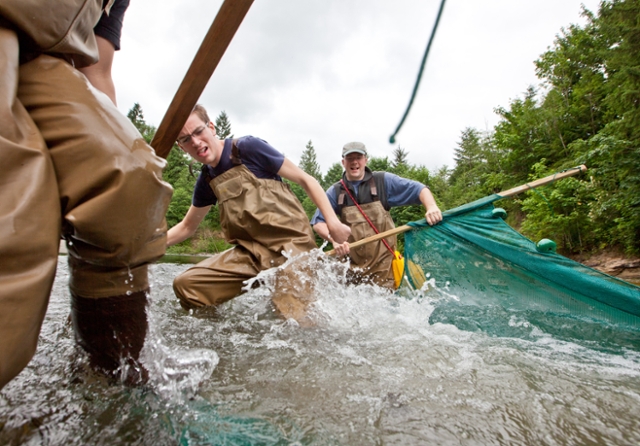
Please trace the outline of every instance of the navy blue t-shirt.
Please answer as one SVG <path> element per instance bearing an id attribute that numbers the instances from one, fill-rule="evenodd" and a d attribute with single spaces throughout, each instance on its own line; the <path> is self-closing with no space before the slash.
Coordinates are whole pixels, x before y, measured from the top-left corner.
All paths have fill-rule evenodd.
<path id="1" fill-rule="evenodd" d="M 281 177 L 277 174 L 284 162 L 285 156 L 279 152 L 265 141 L 259 138 L 251 136 L 245 136 L 236 139 L 236 144 L 241 161 L 257 178 L 266 179 L 273 179 L 278 181 L 282 181 Z M 205 207 L 217 204 L 217 198 L 209 184 L 206 182 L 206 178 L 201 172 L 196 182 L 193 195 L 192 202 L 193 206 L 198 207 Z M 212 179 L 236 166 L 231 162 L 232 140 L 226 138 L 219 163 L 215 168 L 208 165 L 206 167 Z"/>

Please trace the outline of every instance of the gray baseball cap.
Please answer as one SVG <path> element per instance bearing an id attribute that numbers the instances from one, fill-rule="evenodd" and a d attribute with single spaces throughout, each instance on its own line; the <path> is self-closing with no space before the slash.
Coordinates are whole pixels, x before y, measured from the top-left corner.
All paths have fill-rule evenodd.
<path id="1" fill-rule="evenodd" d="M 359 153 L 364 155 L 367 156 L 367 152 L 366 148 L 364 144 L 360 142 L 351 142 L 344 145 L 342 153 L 342 157 L 346 157 L 345 156 L 351 153 Z"/>

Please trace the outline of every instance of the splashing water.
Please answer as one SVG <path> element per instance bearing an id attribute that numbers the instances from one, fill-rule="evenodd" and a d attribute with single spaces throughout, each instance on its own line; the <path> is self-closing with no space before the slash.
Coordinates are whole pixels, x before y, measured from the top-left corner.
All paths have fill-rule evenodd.
<path id="1" fill-rule="evenodd" d="M 220 307 L 188 312 L 182 309 L 172 291 L 172 279 L 191 265 L 157 264 L 152 267 L 151 303 L 148 309 L 150 328 L 142 359 L 152 375 L 148 387 L 133 389 L 109 382 L 87 370 L 85 358 L 76 349 L 67 319 L 69 311 L 68 274 L 65 258 L 61 257 L 47 316 L 43 326 L 36 355 L 27 368 L 0 392 L 0 444 L 177 444 L 194 445 L 217 444 L 457 444 L 640 444 L 637 414 L 640 409 L 640 342 L 611 328 L 606 343 L 557 334 L 559 321 L 525 313 L 507 313 L 488 308 L 464 315 L 456 297 L 427 283 L 422 291 L 390 292 L 371 285 L 345 286 L 346 265 L 314 255 L 288 259 L 315 272 L 316 299 L 310 310 L 315 326 L 305 328 L 279 318 L 270 302 L 277 269 L 267 270 L 254 280 L 261 284 Z M 627 340 L 616 344 L 616 334 Z"/>

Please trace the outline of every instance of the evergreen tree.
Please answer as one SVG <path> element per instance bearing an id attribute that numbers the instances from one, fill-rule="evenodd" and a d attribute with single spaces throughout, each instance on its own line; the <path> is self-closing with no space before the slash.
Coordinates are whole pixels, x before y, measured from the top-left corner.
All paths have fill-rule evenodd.
<path id="1" fill-rule="evenodd" d="M 399 145 L 393 152 L 394 159 L 392 162 L 392 169 L 393 173 L 397 174 L 402 176 L 404 172 L 409 168 L 407 159 L 408 153 Z"/>
<path id="2" fill-rule="evenodd" d="M 305 172 L 313 177 L 320 182 L 322 181 L 322 176 L 319 165 L 317 161 L 316 153 L 311 140 L 309 140 L 301 156 L 299 167 Z"/>
<path id="3" fill-rule="evenodd" d="M 154 136 L 156 131 L 155 127 L 147 124 L 144 118 L 143 112 L 142 108 L 139 103 L 134 103 L 133 107 L 128 111 L 127 116 L 128 118 L 138 130 L 141 134 L 147 143 L 150 143 Z"/>
<path id="4" fill-rule="evenodd" d="M 229 121 L 228 116 L 223 109 L 218 116 L 215 121 L 215 126 L 218 137 L 222 140 L 235 137 L 231 133 L 231 125 Z"/>
<path id="5" fill-rule="evenodd" d="M 145 123 L 142 109 L 139 103 L 136 102 L 127 114 L 128 118 L 139 130 L 141 125 L 145 125 Z"/>

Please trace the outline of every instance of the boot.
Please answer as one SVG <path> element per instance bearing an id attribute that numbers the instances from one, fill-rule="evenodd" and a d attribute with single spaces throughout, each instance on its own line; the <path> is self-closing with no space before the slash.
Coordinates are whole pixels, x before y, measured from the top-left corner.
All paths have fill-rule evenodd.
<path id="1" fill-rule="evenodd" d="M 103 298 L 87 298 L 75 295 L 72 291 L 72 322 L 77 343 L 83 348 L 88 355 L 91 367 L 96 370 L 114 378 L 119 378 L 127 384 L 132 385 L 137 385 L 145 383 L 148 377 L 148 371 L 139 363 L 139 356 L 144 343 L 148 325 L 146 316 L 147 290 L 143 290 L 126 295 L 115 296 Z"/>

